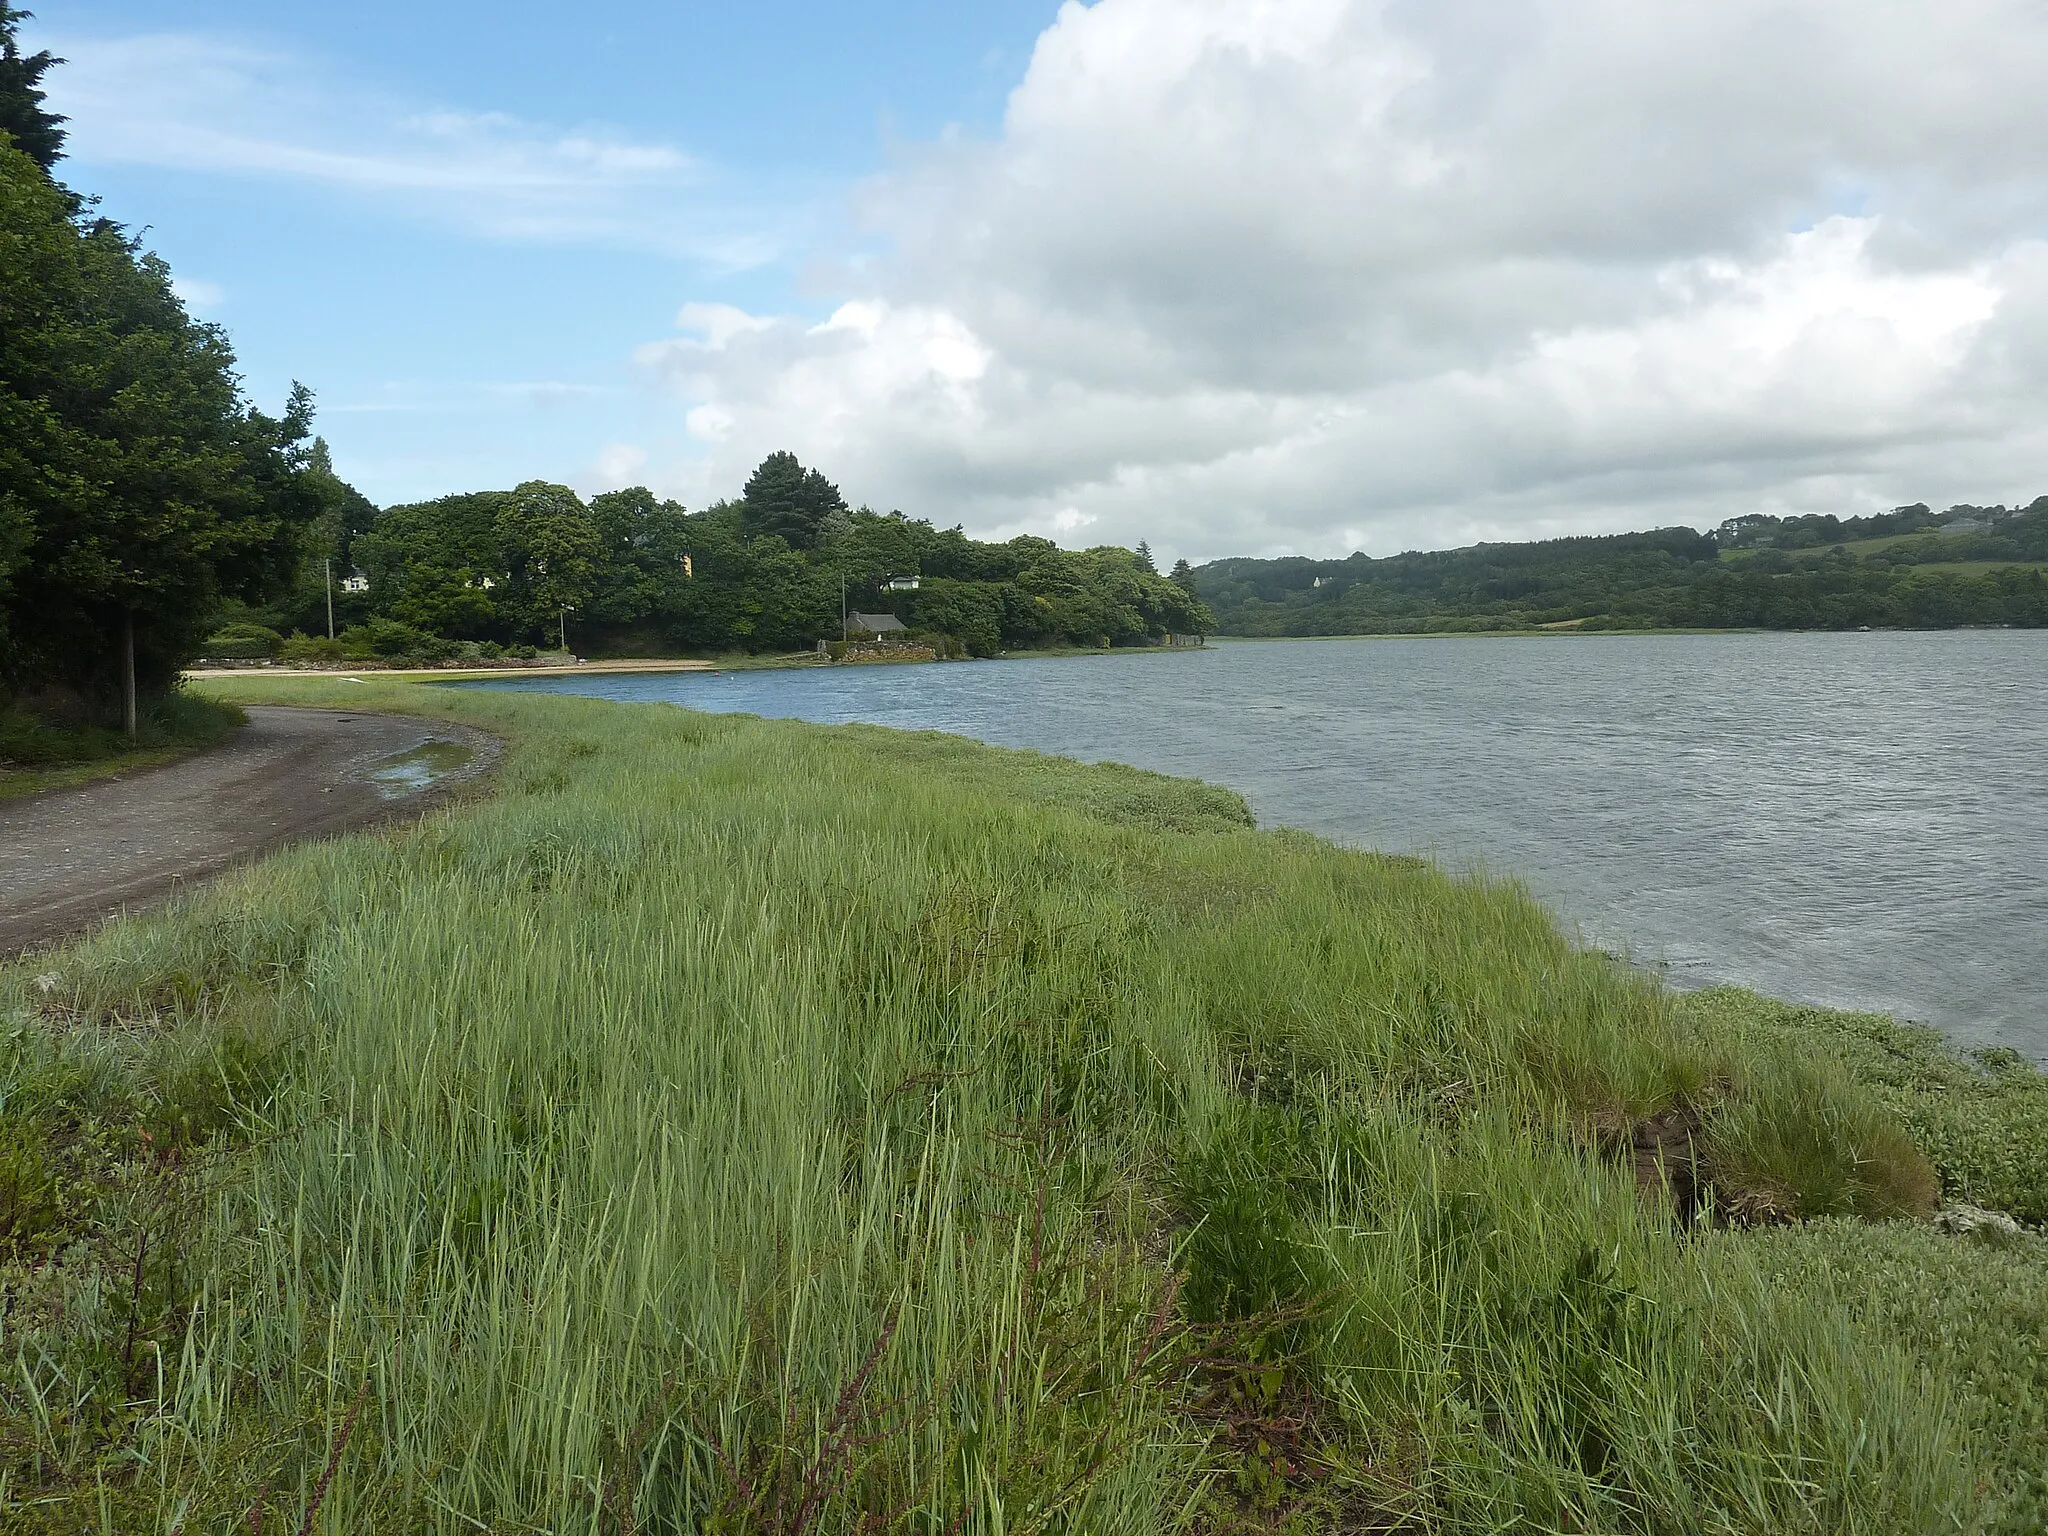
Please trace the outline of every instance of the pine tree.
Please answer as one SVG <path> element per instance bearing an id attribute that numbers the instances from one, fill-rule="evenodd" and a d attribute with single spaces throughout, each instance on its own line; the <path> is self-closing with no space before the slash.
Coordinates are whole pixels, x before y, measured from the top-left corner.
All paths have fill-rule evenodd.
<path id="1" fill-rule="evenodd" d="M 16 35 L 19 24 L 33 15 L 0 1 L 0 130 L 11 136 L 15 147 L 32 158 L 47 176 L 61 156 L 66 135 L 60 125 L 68 119 L 45 110 L 41 79 L 52 66 L 63 61 L 44 50 L 28 56 L 19 51 Z"/>

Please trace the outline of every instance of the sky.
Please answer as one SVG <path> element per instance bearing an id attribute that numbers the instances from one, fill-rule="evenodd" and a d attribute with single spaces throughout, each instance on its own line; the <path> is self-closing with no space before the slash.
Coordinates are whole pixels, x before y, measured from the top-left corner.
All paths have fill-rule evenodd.
<path id="1" fill-rule="evenodd" d="M 364 0 L 346 7 L 256 5 L 252 0 L 43 0 L 23 39 L 69 59 L 46 82 L 73 133 L 62 175 L 169 260 L 190 309 L 230 333 L 252 399 L 275 410 L 295 378 L 313 387 L 337 468 L 381 505 L 544 478 L 588 492 L 643 483 L 694 508 L 736 492 L 765 453 L 787 447 L 863 503 L 998 537 L 1035 532 L 1072 546 L 1146 539 L 1163 556 L 1339 555 L 1816 511 L 1852 516 L 1907 502 L 2023 502 L 2048 492 L 2048 13 L 2038 0 L 1040 0 L 695 3 Z"/>

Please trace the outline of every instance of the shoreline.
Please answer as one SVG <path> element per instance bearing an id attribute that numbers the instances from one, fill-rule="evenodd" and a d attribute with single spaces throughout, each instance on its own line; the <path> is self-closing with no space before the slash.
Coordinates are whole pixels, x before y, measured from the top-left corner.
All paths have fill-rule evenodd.
<path id="1" fill-rule="evenodd" d="M 1082 1368 L 1046 1377 L 1053 1422 L 987 1475 L 1016 1483 L 1111 1383 L 1120 1443 L 1199 1447 L 1167 1464 L 1118 1464 L 1145 1498 L 1247 1461 L 1173 1365 L 1139 1375 L 1156 1340 L 1183 1337 L 1278 1401 L 1337 1380 L 1375 1388 L 1320 1452 L 1331 1466 L 1364 1465 L 1393 1431 L 1414 1435 L 1403 1487 L 1478 1463 L 1486 1479 L 1546 1475 L 1550 1417 L 1437 1423 L 1437 1405 L 1479 1385 L 1502 1414 L 1563 1402 L 1568 1465 L 1581 1428 L 1697 1422 L 1699 1452 L 1674 1480 L 1655 1434 L 1614 1434 L 1623 1470 L 1670 1510 L 1742 1507 L 1787 1447 L 1752 1411 L 1753 1379 L 1780 1379 L 1798 1462 L 1750 1533 L 1796 1527 L 1820 1487 L 1912 1519 L 2042 1529 L 2041 1341 L 2048 1331 L 2048 1079 L 2009 1058 L 1966 1059 L 1930 1032 L 1726 988 L 1681 996 L 1578 941 L 1524 890 L 1256 825 L 1240 794 L 1199 780 L 920 733 L 493 692 L 442 694 L 388 677 L 389 686 L 206 684 L 218 696 L 461 721 L 507 743 L 494 793 L 406 835 L 348 838 L 273 860 L 128 926 L 3 974 L 52 1070 L 103 1039 L 103 1016 L 162 1022 L 117 1036 L 118 1137 L 71 1145 L 59 1099 L 24 1134 L 63 1148 L 68 1186 L 172 1187 L 154 1092 L 187 1059 L 248 1061 L 248 1106 L 279 1132 L 242 1145 L 240 1100 L 177 1122 L 233 1184 L 190 1251 L 192 1293 L 246 1296 L 235 1313 L 149 1315 L 141 1339 L 183 1371 L 252 1362 L 234 1422 L 177 1420 L 194 1451 L 117 1511 L 124 1530 L 193 1508 L 226 1525 L 263 1498 L 264 1465 L 215 1498 L 208 1455 L 267 1432 L 317 1468 L 333 1439 L 295 1417 L 341 1357 L 392 1383 L 387 1406 L 420 1479 L 482 1442 L 523 1458 L 533 1404 L 556 1404 L 555 1440 L 589 1417 L 548 1342 L 572 1324 L 620 1372 L 621 1423 L 655 1400 L 677 1431 L 713 1433 L 735 1392 L 828 1415 L 865 1349 L 893 1404 L 1001 1386 L 1013 1334 Z M 674 1297 L 728 1298 L 734 1268 L 796 1250 L 823 1257 L 738 1319 L 733 1345 L 673 1389 L 631 1323 Z M 36 1269 L 50 1304 L 22 1314 L 31 1333 L 87 1288 L 123 1285 L 150 1204 L 72 1270 Z M 384 1283 L 379 1256 L 418 1249 L 417 1210 L 453 1190 L 481 1214 L 426 1241 L 439 1266 Z M 1277 1367 L 1259 1325 L 1325 1306 L 1393 1321 L 1374 1337 L 1309 1324 Z M 419 1335 L 464 1338 L 455 1393 L 405 1373 Z M 872 1456 L 934 1465 L 921 1426 L 951 1418 L 874 1420 Z M 85 1469 L 31 1486 L 90 1513 L 120 1441 Z M 85 1342 L 118 1392 L 137 1329 L 118 1315 Z M 467 1505 L 484 1517 L 568 1525 L 557 1505 L 507 1499 L 496 1482 Z M 796 1379 L 755 1366 L 767 1341 L 795 1339 L 826 1364 Z M 366 1512 L 399 1479 L 346 1462 L 336 1484 Z M 1287 1485 L 1318 1528 L 1339 1523 L 1320 1474 Z M 1018 1318 L 974 1353 L 927 1364 L 986 1317 Z M 480 1240 L 510 1259 L 480 1293 L 461 1264 Z M 234 1006 L 201 1014 L 177 1002 L 192 975 Z M 1614 1378 L 1636 1393 L 1613 1411 L 1573 1385 Z M 37 1242 L 55 1252 L 83 1222 L 59 1208 Z M 601 1484 L 606 1443 L 593 1438 L 575 1466 Z M 523 1183 L 485 1184 L 516 1143 Z M 1578 1326 L 1585 1295 L 1633 1298 Z M 370 1099 L 393 1109 L 366 1129 L 344 1107 Z M 213 1256 L 247 1250 L 264 1266 L 252 1278 Z M 290 1228 L 325 1265 L 261 1235 Z M 1390 1338 L 1414 1368 L 1374 1371 Z"/>
<path id="2" fill-rule="evenodd" d="M 485 679 L 500 677 L 579 676 L 613 673 L 663 673 L 719 670 L 718 663 L 692 659 L 606 661 L 526 667 L 332 668 L 295 668 L 268 666 L 225 668 L 187 668 L 179 674 L 187 681 L 218 681 L 250 677 L 267 678 L 418 682 Z"/>
<path id="3" fill-rule="evenodd" d="M 185 681 L 214 682 L 251 678 L 306 680 L 421 682 L 512 680 L 541 677 L 572 677 L 614 675 L 706 673 L 729 671 L 823 669 L 839 667 L 924 665 L 949 660 L 925 655 L 901 657 L 871 656 L 836 663 L 813 652 L 789 652 L 719 658 L 621 658 L 526 666 L 467 667 L 293 667 L 273 665 L 186 668 L 178 675 Z M 1192 653 L 1204 648 L 1195 646 L 1136 646 L 1107 648 L 1072 648 L 1004 652 L 992 657 L 962 658 L 968 660 L 1007 661 Z"/>

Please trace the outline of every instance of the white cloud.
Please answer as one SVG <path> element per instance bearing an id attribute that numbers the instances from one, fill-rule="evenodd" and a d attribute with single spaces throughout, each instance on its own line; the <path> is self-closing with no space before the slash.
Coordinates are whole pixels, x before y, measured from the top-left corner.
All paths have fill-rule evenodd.
<path id="1" fill-rule="evenodd" d="M 758 203 L 733 197 L 712 168 L 672 145 L 640 142 L 603 127 L 560 128 L 511 116 L 394 100 L 367 89 L 331 85 L 302 59 L 211 37 L 160 34 L 111 38 L 41 38 L 69 61 L 48 80 L 51 106 L 70 116 L 68 154 L 85 164 L 121 164 L 305 184 L 492 239 L 648 247 L 736 270 L 778 256 L 795 222 L 787 213 L 764 221 Z"/>
<path id="2" fill-rule="evenodd" d="M 202 316 L 218 311 L 226 304 L 226 291 L 219 283 L 179 274 L 172 277 L 171 286 L 175 295 L 191 313 Z"/>
<path id="3" fill-rule="evenodd" d="M 648 461 L 649 455 L 645 449 L 634 444 L 619 442 L 606 445 L 600 450 L 593 464 L 593 476 L 600 490 L 618 489 L 634 483 Z"/>
<path id="4" fill-rule="evenodd" d="M 2034 98 L 2048 63 L 2048 13 L 2029 0 L 1876 7 L 1841 0 L 1128 0 L 1065 5 L 1041 39 L 993 142 L 951 136 L 916 149 L 860 193 L 860 209 L 885 246 L 823 324 L 691 306 L 684 336 L 643 347 L 640 361 L 679 397 L 707 457 L 673 473 L 684 492 L 730 491 L 765 451 L 787 445 L 865 498 L 977 527 L 1150 540 L 1165 553 L 1332 552 L 1719 518 L 1759 508 L 1854 511 L 1911 499 L 2032 497 L 2048 483 L 2048 119 Z"/>

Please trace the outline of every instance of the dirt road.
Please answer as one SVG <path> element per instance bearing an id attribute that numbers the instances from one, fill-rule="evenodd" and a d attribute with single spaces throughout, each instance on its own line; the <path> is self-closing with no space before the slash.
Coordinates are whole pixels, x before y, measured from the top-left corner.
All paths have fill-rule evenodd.
<path id="1" fill-rule="evenodd" d="M 162 767 L 70 789 L 0 803 L 0 956 L 87 929 L 117 911 L 147 905 L 188 884 L 288 843 L 419 812 L 496 764 L 501 744 L 487 734 L 441 721 L 378 714 L 251 706 L 248 726 L 217 747 Z"/>

